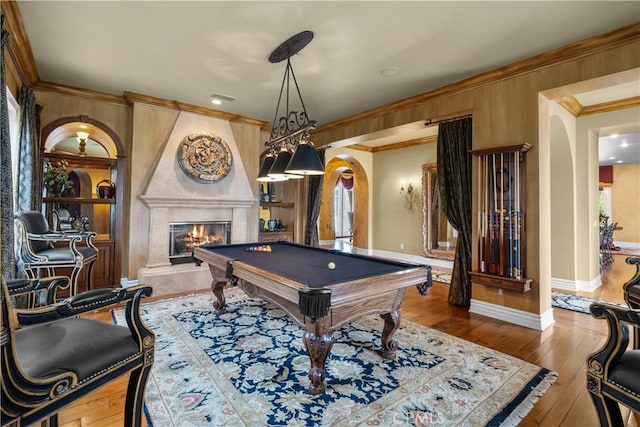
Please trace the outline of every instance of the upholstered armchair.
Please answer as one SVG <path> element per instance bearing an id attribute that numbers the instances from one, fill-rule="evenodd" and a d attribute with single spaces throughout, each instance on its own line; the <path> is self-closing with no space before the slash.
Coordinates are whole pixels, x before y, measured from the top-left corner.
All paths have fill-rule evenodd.
<path id="1" fill-rule="evenodd" d="M 33 308 L 37 306 L 49 305 L 55 303 L 57 289 L 62 288 L 68 288 L 70 280 L 67 276 L 52 276 L 39 279 L 26 279 L 22 278 L 7 280 L 8 293 L 12 298 L 14 306 L 21 308 Z"/>
<path id="2" fill-rule="evenodd" d="M 53 223 L 53 227 L 52 227 L 54 231 L 60 231 L 71 230 L 72 226 L 71 221 L 72 221 L 72 217 L 68 210 L 64 208 L 53 209 L 52 215 Z"/>
<path id="3" fill-rule="evenodd" d="M 82 231 L 50 231 L 45 217 L 41 212 L 33 211 L 26 211 L 16 214 L 18 248 L 18 265 L 28 278 L 32 279 L 41 276 L 40 269 L 45 269 L 50 276 L 55 275 L 55 268 L 68 267 L 72 268 L 72 273 L 70 277 L 70 295 L 75 295 L 77 291 L 77 283 L 78 277 L 83 267 L 87 265 L 87 290 L 91 290 L 91 278 L 93 266 L 98 257 L 98 251 L 92 241 L 97 233 Z M 66 242 L 66 246 L 54 246 L 54 242 Z"/>
<path id="4" fill-rule="evenodd" d="M 640 327 L 640 310 L 626 309 L 613 305 L 601 303 L 595 303 L 590 306 L 591 313 L 594 317 L 606 319 L 609 327 L 609 334 L 604 346 L 598 351 L 590 355 L 587 360 L 587 387 L 597 411 L 601 426 L 623 426 L 623 421 L 619 405 L 624 405 L 635 411 L 640 412 L 640 349 L 636 346 L 629 348 L 629 327 Z"/>
<path id="5" fill-rule="evenodd" d="M 121 425 L 140 427 L 147 379 L 154 360 L 154 335 L 140 319 L 140 305 L 142 298 L 151 296 L 151 287 L 139 286 L 122 289 L 100 289 L 84 292 L 57 303 L 33 309 L 16 309 L 12 303 L 11 297 L 21 295 L 20 286 L 13 280 L 9 286 L 3 277 L 1 295 L 2 315 L 0 324 L 1 366 L 1 426 L 15 426 L 30 425 L 41 420 L 51 426 L 57 426 L 57 414 L 60 409 L 117 378 L 128 375 L 124 420 Z M 82 313 L 125 303 L 126 326 L 80 317 Z"/>

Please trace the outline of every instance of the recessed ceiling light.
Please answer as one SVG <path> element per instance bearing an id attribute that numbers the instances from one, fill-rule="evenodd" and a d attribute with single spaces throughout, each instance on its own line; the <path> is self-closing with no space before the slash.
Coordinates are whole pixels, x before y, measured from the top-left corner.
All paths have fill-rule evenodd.
<path id="1" fill-rule="evenodd" d="M 394 76 L 398 74 L 400 70 L 398 67 L 394 66 L 390 66 L 385 68 L 380 71 L 380 74 L 385 77 L 389 77 Z"/>
<path id="2" fill-rule="evenodd" d="M 620 147 L 624 147 L 622 148 L 628 147 L 628 143 L 625 141 L 623 141 L 620 145 Z"/>
<path id="3" fill-rule="evenodd" d="M 223 102 L 232 102 L 236 100 L 237 98 L 232 96 L 215 93 L 214 92 L 211 96 L 211 103 L 215 105 L 219 105 Z"/>
<path id="4" fill-rule="evenodd" d="M 615 158 L 616 157 L 612 156 L 607 159 L 609 160 L 614 160 Z"/>
<path id="5" fill-rule="evenodd" d="M 623 161 L 621 160 L 619 160 L 615 163 L 623 163 Z"/>
<path id="6" fill-rule="evenodd" d="M 617 138 L 618 136 L 618 134 L 611 134 L 610 137 L 613 138 Z"/>

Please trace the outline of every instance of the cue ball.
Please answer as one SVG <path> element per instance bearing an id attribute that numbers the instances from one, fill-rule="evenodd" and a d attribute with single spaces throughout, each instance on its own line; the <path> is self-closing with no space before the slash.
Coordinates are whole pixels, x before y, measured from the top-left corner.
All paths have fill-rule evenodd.
<path id="1" fill-rule="evenodd" d="M 335 263 L 333 262 L 329 262 L 327 266 L 328 268 L 332 270 L 335 269 Z"/>

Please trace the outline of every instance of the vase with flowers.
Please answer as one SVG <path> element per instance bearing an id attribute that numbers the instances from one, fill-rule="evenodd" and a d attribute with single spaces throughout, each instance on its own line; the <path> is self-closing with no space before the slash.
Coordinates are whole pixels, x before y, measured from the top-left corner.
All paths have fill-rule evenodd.
<path id="1" fill-rule="evenodd" d="M 44 179 L 44 185 L 49 196 L 55 197 L 59 197 L 64 193 L 73 193 L 73 182 L 69 177 L 68 163 L 64 159 L 52 164 L 51 162 L 47 162 L 43 177 Z"/>

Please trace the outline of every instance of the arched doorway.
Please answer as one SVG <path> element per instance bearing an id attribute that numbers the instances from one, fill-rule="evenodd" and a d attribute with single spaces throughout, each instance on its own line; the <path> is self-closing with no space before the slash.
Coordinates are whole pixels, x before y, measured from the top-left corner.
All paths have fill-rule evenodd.
<path id="1" fill-rule="evenodd" d="M 74 215 L 85 217 L 89 220 L 89 229 L 98 233 L 94 241 L 100 252 L 93 271 L 93 287 L 108 287 L 117 286 L 123 270 L 123 261 L 122 242 L 124 237 L 123 220 L 125 159 L 125 149 L 118 135 L 104 123 L 83 115 L 59 118 L 44 126 L 41 135 L 41 150 L 43 161 L 48 162 L 67 161 L 71 170 L 70 178 L 74 183 L 74 197 L 63 197 L 59 198 L 47 196 L 43 199 L 45 211 L 62 208 L 74 211 Z M 97 185 L 109 185 L 113 190 L 99 194 Z"/>
<path id="2" fill-rule="evenodd" d="M 360 248 L 368 248 L 369 188 L 368 178 L 361 164 L 353 157 L 346 155 L 339 155 L 326 163 L 322 194 L 322 200 L 319 221 L 319 240 L 324 241 L 334 241 L 336 236 L 334 190 L 344 172 L 350 170 L 353 176 L 352 198 L 353 204 L 353 217 L 352 224 L 353 246 Z"/>

